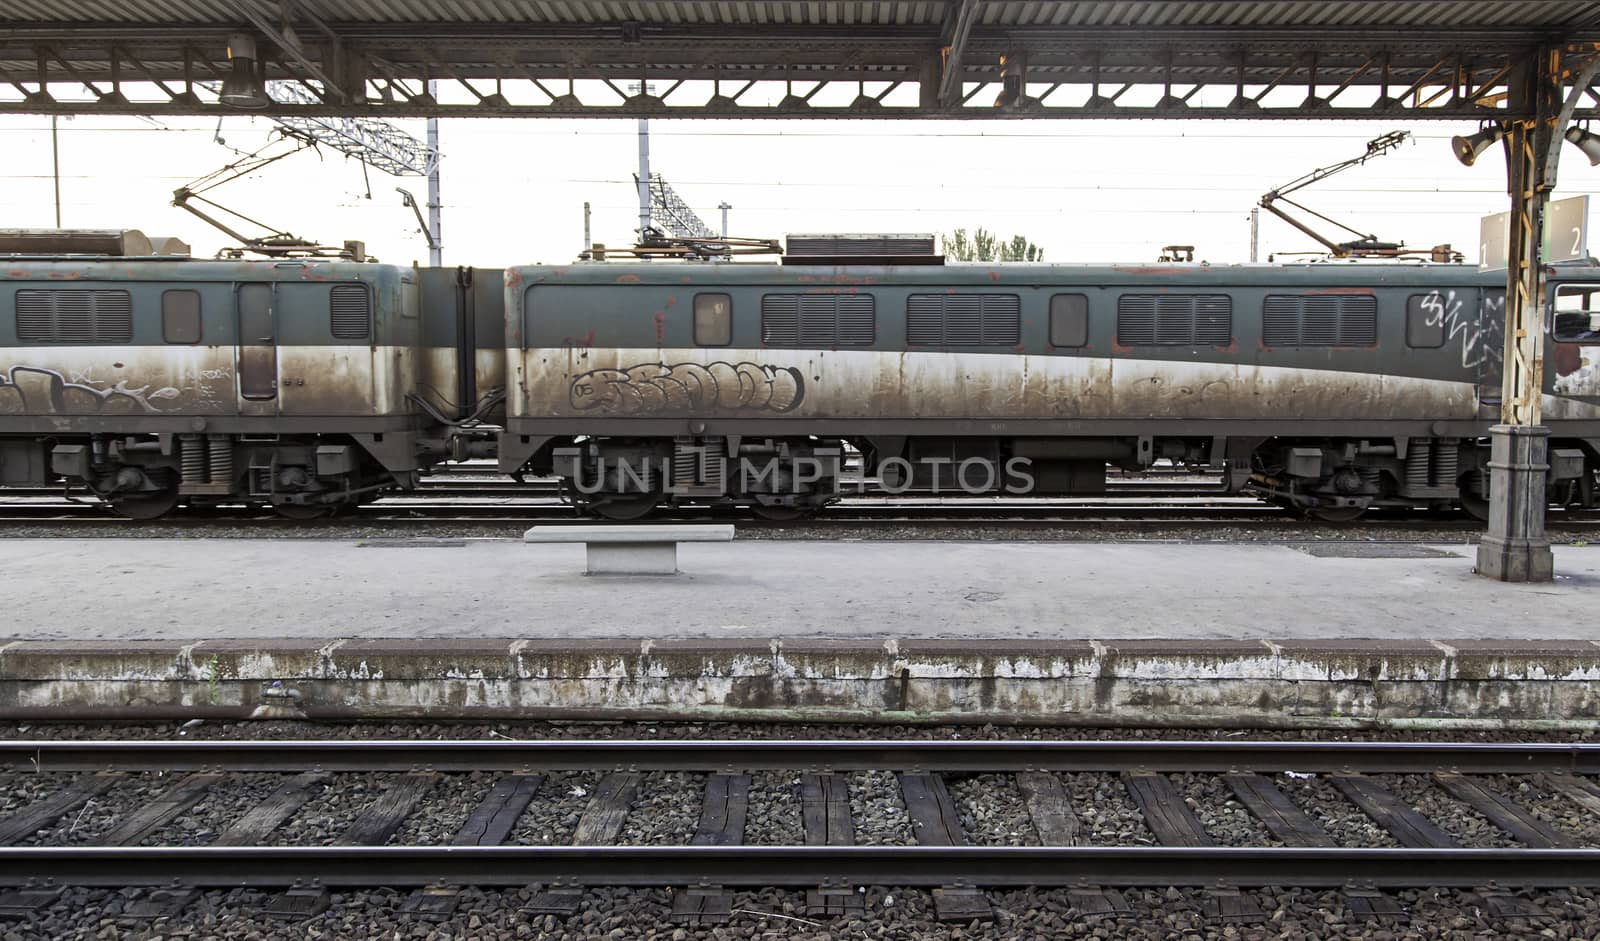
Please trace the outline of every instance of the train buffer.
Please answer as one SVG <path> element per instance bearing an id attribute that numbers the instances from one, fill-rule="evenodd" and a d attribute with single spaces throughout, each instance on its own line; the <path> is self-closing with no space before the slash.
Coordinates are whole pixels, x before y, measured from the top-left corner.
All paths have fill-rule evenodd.
<path id="1" fill-rule="evenodd" d="M 525 531 L 525 543 L 584 543 L 586 547 L 586 574 L 677 575 L 677 549 L 680 542 L 726 542 L 734 539 L 734 526 L 730 524 L 685 524 L 681 525 L 650 525 L 534 526 Z"/>

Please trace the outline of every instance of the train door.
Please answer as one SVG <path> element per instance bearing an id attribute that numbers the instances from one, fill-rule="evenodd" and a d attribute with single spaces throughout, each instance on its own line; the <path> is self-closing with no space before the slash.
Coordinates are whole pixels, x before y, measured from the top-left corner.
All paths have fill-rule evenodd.
<path id="1" fill-rule="evenodd" d="M 237 366 L 240 400 L 240 415 L 276 415 L 278 386 L 278 356 L 274 286 L 270 283 L 240 284 L 237 294 L 238 345 Z"/>
<path id="2" fill-rule="evenodd" d="M 1480 292 L 1478 340 L 1472 350 L 1472 358 L 1476 360 L 1477 378 L 1477 394 L 1480 419 L 1498 421 L 1501 413 L 1503 340 L 1506 293 L 1504 289 L 1486 289 Z"/>
<path id="3" fill-rule="evenodd" d="M 1600 283 L 1586 284 L 1565 283 L 1557 286 L 1553 298 L 1553 308 L 1550 320 L 1550 344 L 1545 371 L 1552 393 L 1600 404 Z"/>

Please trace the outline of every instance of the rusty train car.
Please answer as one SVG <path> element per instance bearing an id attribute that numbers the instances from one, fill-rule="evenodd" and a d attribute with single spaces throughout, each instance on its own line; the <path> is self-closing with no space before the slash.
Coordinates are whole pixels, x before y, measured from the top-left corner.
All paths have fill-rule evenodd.
<path id="1" fill-rule="evenodd" d="M 0 484 L 68 483 L 92 492 L 125 516 L 156 517 L 178 506 L 246 502 L 269 506 L 289 518 L 315 518 L 374 498 L 387 490 L 414 486 L 421 474 L 447 456 L 444 428 L 419 401 L 427 389 L 454 387 L 456 355 L 431 356 L 423 318 L 421 276 L 408 267 L 324 260 L 200 261 L 181 255 L 129 255 L 121 247 L 103 248 L 107 233 L 63 233 L 53 239 L 35 233 L 25 253 L 7 255 L 0 278 Z"/>
<path id="2" fill-rule="evenodd" d="M 1024 462 L 1030 494 L 1103 493 L 1108 464 L 1137 470 L 1162 459 L 1226 470 L 1231 486 L 1325 519 L 1352 519 L 1371 507 L 1455 505 L 1486 513 L 1488 434 L 1499 410 L 1504 277 L 1464 266 L 1408 262 L 1269 265 L 806 265 L 589 264 L 519 267 L 507 272 L 508 398 L 500 466 L 555 474 L 568 480 L 575 500 L 606 516 L 633 516 L 663 501 L 723 497 L 778 518 L 813 512 L 835 497 L 836 457 L 846 444 L 862 452 L 869 472 L 904 485 L 955 492 L 1006 492 L 1007 480 L 992 469 Z M 1556 501 L 1594 506 L 1600 464 L 1600 270 L 1585 266 L 1559 269 L 1552 279 L 1543 406 L 1552 433 L 1550 484 Z"/>
<path id="3" fill-rule="evenodd" d="M 494 456 L 505 473 L 558 476 L 575 505 L 606 518 L 632 518 L 669 503 L 733 503 L 778 520 L 814 513 L 838 497 L 843 453 L 853 447 L 887 487 L 952 492 L 1091 494 L 1104 491 L 1108 464 L 1137 470 L 1160 460 L 1224 470 L 1231 487 L 1325 519 L 1353 518 L 1372 506 L 1461 506 L 1482 513 L 1488 488 L 1486 434 L 1498 415 L 1503 279 L 1465 266 L 1415 263 L 1112 266 L 884 264 L 873 258 L 785 264 L 589 263 L 497 269 L 436 269 L 324 260 L 204 261 L 81 244 L 63 234 L 0 258 L 0 485 L 61 483 L 91 491 L 126 516 L 155 517 L 179 505 L 257 503 L 294 518 L 321 516 L 409 487 L 444 461 Z M 1546 322 L 1545 420 L 1552 430 L 1550 490 L 1556 503 L 1600 505 L 1600 269 L 1572 265 L 1553 273 Z"/>

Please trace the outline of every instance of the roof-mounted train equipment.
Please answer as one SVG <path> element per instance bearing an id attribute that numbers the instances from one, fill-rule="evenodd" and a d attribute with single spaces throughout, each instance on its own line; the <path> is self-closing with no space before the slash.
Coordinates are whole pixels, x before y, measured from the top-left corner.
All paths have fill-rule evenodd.
<path id="1" fill-rule="evenodd" d="M 581 260 L 604 262 L 610 259 L 668 259 L 706 261 L 728 260 L 735 256 L 780 256 L 782 265 L 943 265 L 946 259 L 938 252 L 936 235 L 928 234 L 831 233 L 789 234 L 781 245 L 778 239 L 728 237 L 703 237 L 672 234 L 650 226 L 640 241 L 630 248 L 609 248 L 597 242 L 579 255 Z"/>
<path id="2" fill-rule="evenodd" d="M 788 265 L 944 265 L 945 257 L 938 252 L 936 235 L 931 234 L 826 233 L 822 234 L 792 234 L 787 236 L 783 264 Z"/>
<path id="3" fill-rule="evenodd" d="M 347 240 L 338 246 L 321 244 L 279 229 L 229 208 L 201 195 L 306 149 L 316 147 L 315 141 L 292 130 L 281 129 L 262 147 L 173 191 L 172 205 L 188 212 L 237 241 L 237 245 L 222 249 L 216 257 L 237 259 L 252 254 L 273 258 L 319 258 L 360 262 L 377 260 L 366 256 L 364 241 Z M 266 235 L 248 236 L 194 205 L 198 202 L 267 231 Z M 276 146 L 278 152 L 269 152 Z"/>
<path id="4" fill-rule="evenodd" d="M 777 240 L 769 239 L 734 237 L 702 237 L 673 235 L 648 226 L 636 244 L 626 248 L 609 248 L 602 243 L 595 243 L 587 250 L 579 253 L 580 260 L 602 262 L 610 258 L 633 259 L 667 259 L 701 261 L 713 261 L 738 256 L 781 254 L 781 249 Z"/>
<path id="5" fill-rule="evenodd" d="M 146 236 L 141 230 L 55 229 L 15 229 L 0 229 L 0 255 L 47 257 L 73 256 L 163 258 L 175 260 L 190 258 L 190 246 L 178 238 Z"/>
<path id="6" fill-rule="evenodd" d="M 1465 257 L 1446 243 L 1427 249 L 1408 248 L 1403 243 L 1380 240 L 1375 235 L 1362 232 L 1287 198 L 1290 194 L 1394 150 L 1411 135 L 1405 131 L 1391 131 L 1369 141 L 1363 154 L 1312 171 L 1263 195 L 1257 204 L 1322 245 L 1333 258 L 1392 258 L 1417 257 L 1440 263 L 1461 263 Z M 1278 203 L 1283 203 L 1357 237 L 1337 242 L 1284 211 Z"/>

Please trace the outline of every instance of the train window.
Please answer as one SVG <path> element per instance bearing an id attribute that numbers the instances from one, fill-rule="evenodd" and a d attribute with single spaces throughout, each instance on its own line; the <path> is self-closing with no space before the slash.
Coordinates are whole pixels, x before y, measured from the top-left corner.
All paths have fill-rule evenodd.
<path id="1" fill-rule="evenodd" d="M 695 294 L 693 314 L 694 320 L 693 328 L 695 344 L 701 346 L 728 346 L 731 342 L 731 295 L 720 293 Z"/>
<path id="2" fill-rule="evenodd" d="M 1051 297 L 1050 305 L 1049 342 L 1054 347 L 1084 347 L 1088 341 L 1088 309 L 1087 296 L 1080 294 L 1058 294 Z"/>
<path id="3" fill-rule="evenodd" d="M 371 301 L 367 286 L 360 284 L 342 284 L 333 286 L 330 290 L 330 327 L 332 335 L 335 339 L 356 340 L 368 339 L 371 331 Z"/>
<path id="4" fill-rule="evenodd" d="M 1124 294 L 1118 298 L 1117 331 L 1118 343 L 1124 346 L 1201 345 L 1224 346 L 1232 342 L 1231 296 L 1221 295 Z"/>
<path id="5" fill-rule="evenodd" d="M 1443 347 L 1446 338 L 1444 298 L 1435 292 L 1424 295 L 1412 295 L 1408 297 L 1406 309 L 1406 341 L 1409 348 L 1428 349 Z"/>
<path id="6" fill-rule="evenodd" d="M 1269 347 L 1369 347 L 1377 344 L 1377 320 L 1376 299 L 1370 295 L 1267 295 L 1263 307 L 1262 333 L 1264 344 Z"/>
<path id="7" fill-rule="evenodd" d="M 909 296 L 907 306 L 907 338 L 910 345 L 981 346 L 997 345 L 1014 346 L 1020 342 L 1020 299 L 1015 294 L 914 294 Z"/>
<path id="8" fill-rule="evenodd" d="M 199 342 L 201 335 L 201 305 L 199 292 L 191 290 L 168 290 L 162 294 L 162 325 L 164 342 L 171 344 L 193 344 Z"/>
<path id="9" fill-rule="evenodd" d="M 132 338 L 131 297 L 126 290 L 52 290 L 19 290 L 16 295 L 16 328 L 19 341 L 24 343 L 83 344 L 130 343 Z"/>
<path id="10" fill-rule="evenodd" d="M 1558 342 L 1573 343 L 1600 343 L 1600 285 L 1563 285 L 1558 288 L 1555 300 L 1552 330 L 1554 339 Z"/>
<path id="11" fill-rule="evenodd" d="M 831 295 L 791 294 L 769 294 L 762 297 L 762 343 L 767 346 L 813 348 L 833 348 L 847 346 L 870 346 L 875 340 L 875 300 L 872 295 L 860 294 Z"/>

